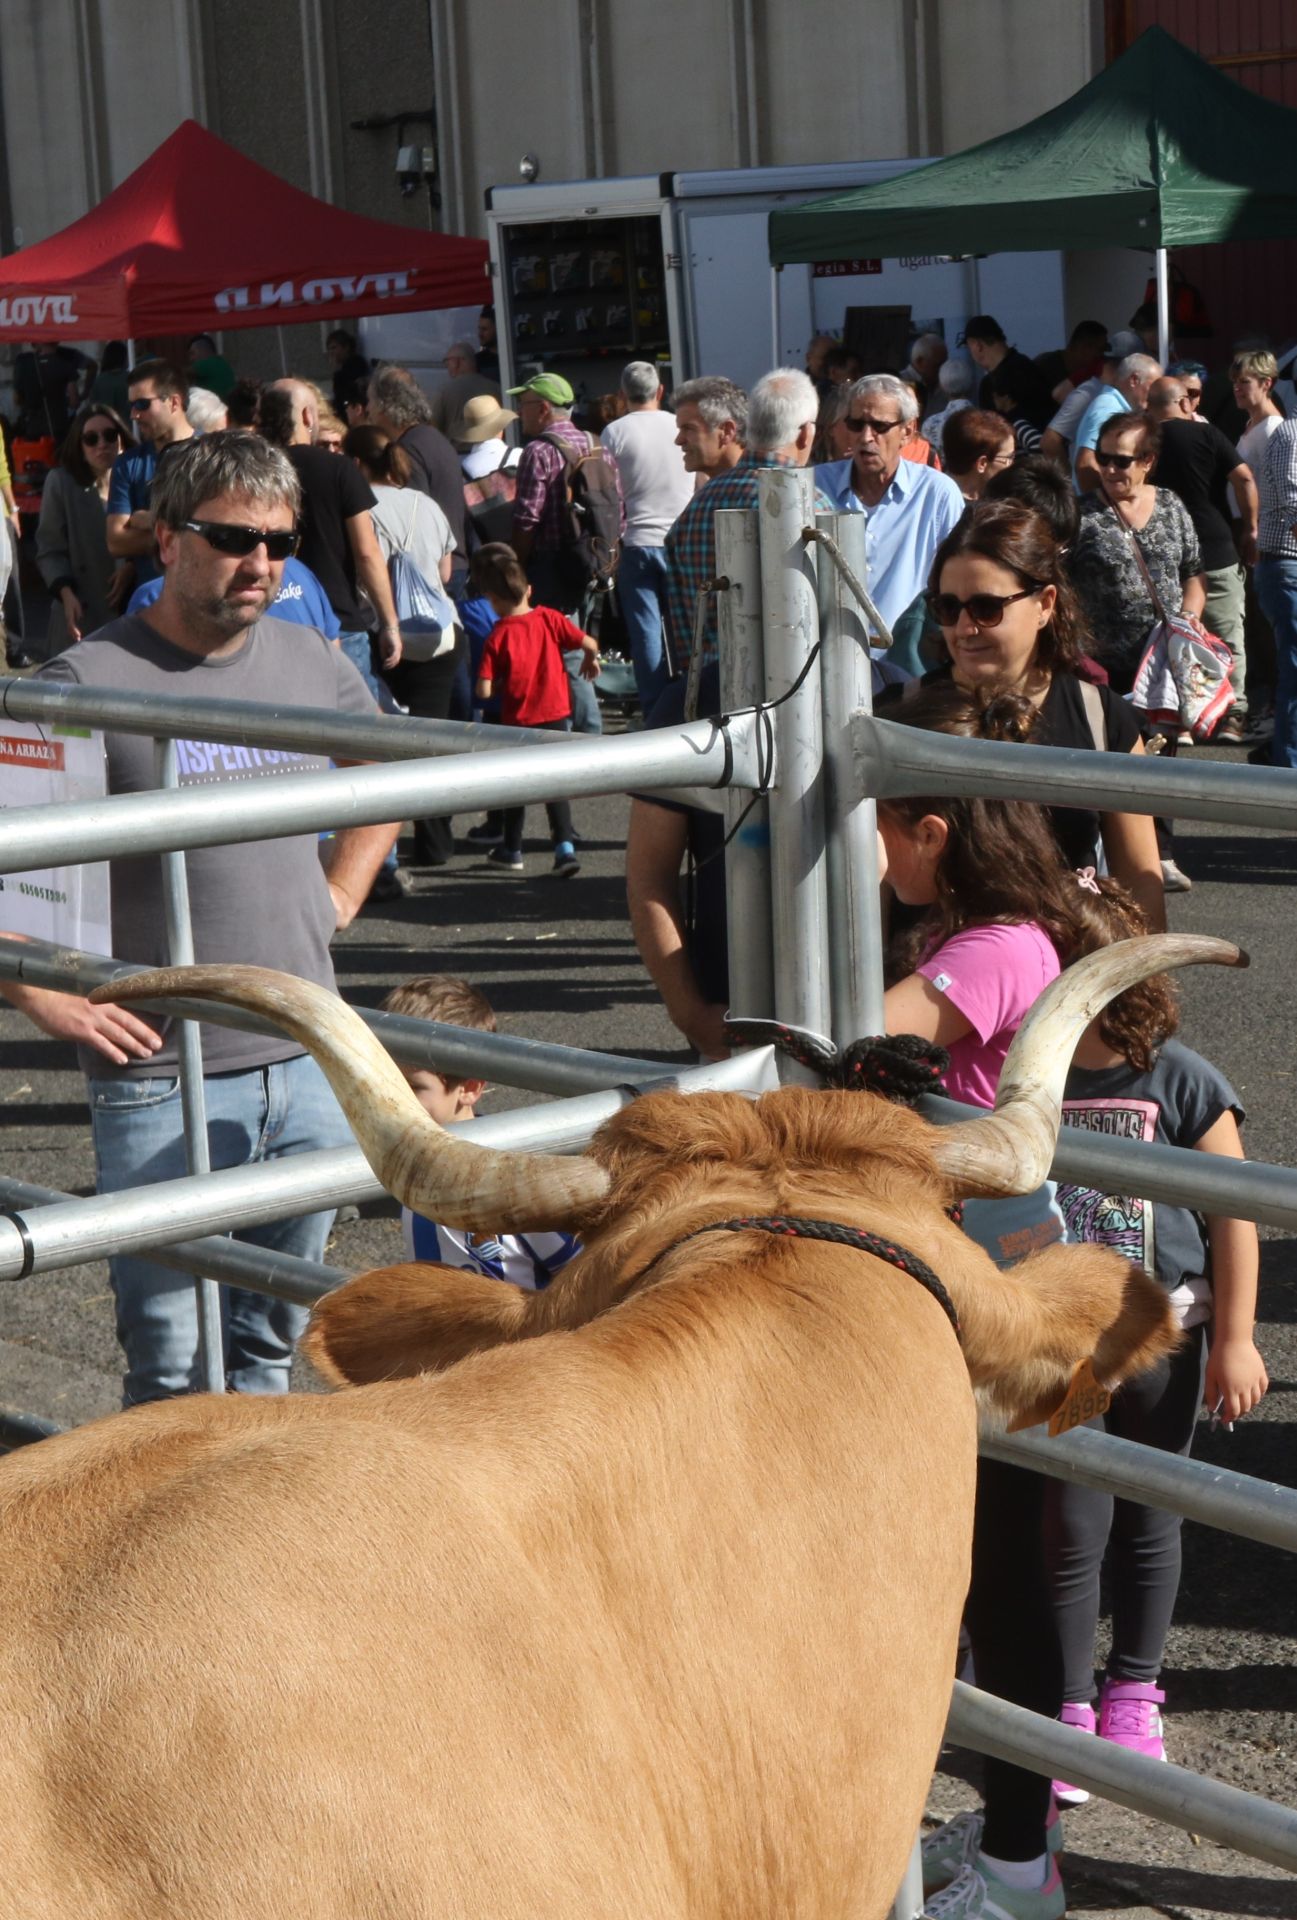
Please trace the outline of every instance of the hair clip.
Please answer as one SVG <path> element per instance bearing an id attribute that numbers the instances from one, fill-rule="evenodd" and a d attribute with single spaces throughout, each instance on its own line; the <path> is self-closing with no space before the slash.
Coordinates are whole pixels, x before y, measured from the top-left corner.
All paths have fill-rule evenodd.
<path id="1" fill-rule="evenodd" d="M 1101 890 L 1097 882 L 1096 869 L 1092 866 L 1075 870 L 1075 877 L 1079 886 L 1097 896 L 1101 895 Z"/>

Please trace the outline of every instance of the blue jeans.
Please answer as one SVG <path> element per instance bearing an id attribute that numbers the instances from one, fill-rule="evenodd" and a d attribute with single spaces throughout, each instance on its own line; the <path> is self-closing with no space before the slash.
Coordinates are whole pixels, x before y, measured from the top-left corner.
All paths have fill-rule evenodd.
<path id="1" fill-rule="evenodd" d="M 209 1147 L 213 1170 L 351 1143 L 349 1127 L 320 1069 L 308 1055 L 264 1067 L 204 1077 Z M 180 1395 L 198 1388 L 198 1319 L 194 1282 L 188 1275 L 152 1263 L 144 1253 L 110 1259 L 119 1340 L 126 1358 L 124 1406 Z M 99 1193 L 110 1193 L 184 1176 L 187 1170 L 178 1076 L 141 1079 L 88 1079 L 88 1089 Z M 287 1392 L 293 1346 L 306 1321 L 305 1309 L 249 1289 L 221 1288 L 227 1385 L 236 1392 L 268 1394 Z M 235 1239 L 314 1260 L 322 1258 L 334 1215 L 328 1211 L 242 1229 Z"/>
<path id="2" fill-rule="evenodd" d="M 367 632 L 343 632 L 339 634 L 339 647 L 360 673 L 368 689 L 381 710 L 392 711 L 392 696 L 390 691 L 374 672 L 371 635 Z M 387 874 L 395 873 L 398 865 L 396 841 L 384 857 L 380 872 Z"/>
<path id="3" fill-rule="evenodd" d="M 617 593 L 629 640 L 641 712 L 647 716 L 670 678 L 665 655 L 663 610 L 667 573 L 665 549 L 661 547 L 623 545 L 617 576 Z"/>
<path id="4" fill-rule="evenodd" d="M 1297 767 L 1297 560 L 1264 556 L 1257 561 L 1253 574 L 1257 598 L 1275 636 L 1276 672 L 1274 712 L 1275 729 L 1270 753 L 1274 766 Z"/>

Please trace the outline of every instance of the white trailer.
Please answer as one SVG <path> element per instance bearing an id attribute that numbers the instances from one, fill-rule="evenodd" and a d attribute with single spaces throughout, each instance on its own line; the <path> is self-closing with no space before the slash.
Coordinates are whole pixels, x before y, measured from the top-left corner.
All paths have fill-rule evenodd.
<path id="1" fill-rule="evenodd" d="M 994 313 L 1012 342 L 1028 355 L 1059 346 L 1065 338 L 1063 254 L 1034 252 L 953 259 L 924 257 L 770 267 L 767 242 L 767 217 L 776 207 L 873 183 L 927 163 L 913 159 L 830 165 L 670 173 L 625 178 L 493 187 L 487 194 L 487 221 L 503 385 L 515 384 L 541 368 L 563 373 L 582 401 L 615 388 L 622 368 L 631 357 L 657 361 L 667 387 L 702 373 L 724 373 L 746 387 L 776 364 L 800 365 L 815 332 L 843 333 L 850 308 L 876 317 L 881 326 L 939 330 L 953 347 L 968 316 Z"/>

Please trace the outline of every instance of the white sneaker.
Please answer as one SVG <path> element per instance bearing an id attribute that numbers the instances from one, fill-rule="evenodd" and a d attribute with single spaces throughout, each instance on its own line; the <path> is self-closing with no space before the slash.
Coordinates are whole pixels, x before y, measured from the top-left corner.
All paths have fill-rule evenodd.
<path id="1" fill-rule="evenodd" d="M 1162 859 L 1161 865 L 1164 893 L 1184 893 L 1190 891 L 1193 883 L 1189 877 L 1184 874 L 1173 859 Z"/>

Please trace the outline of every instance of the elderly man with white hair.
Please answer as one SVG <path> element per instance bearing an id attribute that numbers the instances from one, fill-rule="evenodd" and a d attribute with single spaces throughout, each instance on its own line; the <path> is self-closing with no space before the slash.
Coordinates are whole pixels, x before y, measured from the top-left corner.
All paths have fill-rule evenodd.
<path id="1" fill-rule="evenodd" d="M 942 404 L 938 384 L 940 371 L 947 360 L 949 351 L 944 336 L 931 330 L 919 334 L 911 345 L 909 366 L 902 370 L 902 378 L 918 384 L 924 418 Z"/>
<path id="2" fill-rule="evenodd" d="M 925 436 L 938 452 L 942 452 L 942 436 L 946 423 L 952 415 L 973 406 L 973 392 L 977 379 L 976 371 L 970 362 L 962 357 L 949 357 L 940 367 L 937 378 L 937 409 L 926 416 L 922 425 Z"/>
<path id="3" fill-rule="evenodd" d="M 641 710 L 647 715 L 669 678 L 664 645 L 664 606 L 667 570 L 665 543 L 667 532 L 694 495 L 694 484 L 677 443 L 675 415 L 662 410 L 663 390 L 656 365 L 634 360 L 622 371 L 620 386 L 628 411 L 604 429 L 600 440 L 617 462 L 625 502 L 626 524 L 617 580 L 618 599 L 629 640 Z"/>
<path id="4" fill-rule="evenodd" d="M 703 590 L 716 574 L 714 516 L 718 510 L 757 506 L 759 473 L 773 467 L 801 467 L 807 465 L 816 431 L 819 398 L 812 380 L 798 369 L 780 368 L 762 377 L 749 392 L 744 454 L 733 467 L 717 474 L 695 494 L 666 536 L 667 575 L 666 614 L 668 640 L 676 667 L 682 667 L 693 651 L 696 612 Z M 701 633 L 701 647 L 704 663 L 717 657 L 718 625 L 715 596 L 707 599 Z M 817 491 L 816 510 L 825 511 L 830 503 Z"/>
<path id="5" fill-rule="evenodd" d="M 901 458 L 909 424 L 917 418 L 918 404 L 912 389 L 892 374 L 874 374 L 854 383 L 846 424 L 855 448 L 846 459 L 816 467 L 816 479 L 834 510 L 862 513 L 866 519 L 867 587 L 880 615 L 891 630 L 925 585 L 938 546 L 960 518 L 966 505 L 957 484 L 942 472 Z"/>

